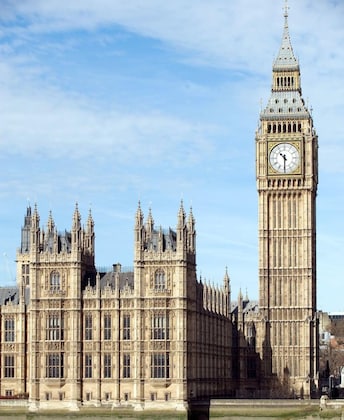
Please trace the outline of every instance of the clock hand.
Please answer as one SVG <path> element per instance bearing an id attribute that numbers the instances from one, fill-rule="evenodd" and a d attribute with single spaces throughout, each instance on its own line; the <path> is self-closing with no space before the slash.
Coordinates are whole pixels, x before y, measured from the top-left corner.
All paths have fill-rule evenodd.
<path id="1" fill-rule="evenodd" d="M 280 153 L 280 155 L 283 159 L 283 165 L 284 173 L 286 173 L 286 163 L 287 159 L 286 154 L 284 154 Z"/>

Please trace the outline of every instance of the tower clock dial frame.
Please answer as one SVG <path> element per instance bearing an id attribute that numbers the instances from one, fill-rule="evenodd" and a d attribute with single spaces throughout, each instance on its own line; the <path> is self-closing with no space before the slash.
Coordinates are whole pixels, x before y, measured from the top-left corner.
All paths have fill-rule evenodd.
<path id="1" fill-rule="evenodd" d="M 269 142 L 268 153 L 268 171 L 270 175 L 295 175 L 301 174 L 301 146 L 299 142 L 291 141 L 285 140 L 287 141 L 279 141 Z"/>

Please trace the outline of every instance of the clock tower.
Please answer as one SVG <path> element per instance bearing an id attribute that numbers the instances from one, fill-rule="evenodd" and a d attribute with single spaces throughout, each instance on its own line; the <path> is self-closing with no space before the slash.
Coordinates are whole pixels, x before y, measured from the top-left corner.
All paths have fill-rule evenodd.
<path id="1" fill-rule="evenodd" d="M 318 179 L 318 140 L 313 124 L 312 116 L 302 97 L 299 63 L 294 54 L 290 40 L 288 24 L 288 8 L 286 3 L 283 37 L 280 50 L 273 64 L 273 75 L 271 96 L 265 109 L 261 111 L 259 127 L 256 134 L 256 169 L 259 209 L 259 301 L 261 325 L 263 336 L 258 345 L 262 360 L 262 374 L 264 378 L 270 378 L 269 387 L 276 396 L 311 396 L 314 391 L 318 365 L 318 336 L 316 314 L 316 199 Z"/>

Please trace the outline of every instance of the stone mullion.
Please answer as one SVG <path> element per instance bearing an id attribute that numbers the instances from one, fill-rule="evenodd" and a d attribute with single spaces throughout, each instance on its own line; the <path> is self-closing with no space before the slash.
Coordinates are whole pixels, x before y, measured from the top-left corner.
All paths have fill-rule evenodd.
<path id="1" fill-rule="evenodd" d="M 103 319 L 103 314 L 100 307 L 100 300 L 95 298 L 96 309 L 94 312 L 94 321 L 96 326 L 94 346 L 93 349 L 93 355 L 94 361 L 92 360 L 95 367 L 93 376 L 95 383 L 95 393 L 96 405 L 100 407 L 102 396 L 101 397 L 102 374 L 102 355 L 101 342 L 102 338 L 101 335 L 104 330 Z"/>

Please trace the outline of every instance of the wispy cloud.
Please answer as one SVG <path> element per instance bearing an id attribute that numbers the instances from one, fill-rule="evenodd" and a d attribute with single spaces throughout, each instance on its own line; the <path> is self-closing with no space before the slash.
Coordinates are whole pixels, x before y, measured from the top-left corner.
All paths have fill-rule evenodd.
<path id="1" fill-rule="evenodd" d="M 0 28 L 0 197 L 11 204 L 10 215 L 3 207 L 0 222 L 0 252 L 6 252 L 12 262 L 20 235 L 14 236 L 13 230 L 18 231 L 27 198 L 38 202 L 43 221 L 50 207 L 61 221 L 61 228 L 68 227 L 74 201 L 85 207 L 92 201 L 96 222 L 98 262 L 105 265 L 114 258 L 130 265 L 132 254 L 132 218 L 137 200 L 149 202 L 162 219 L 159 223 L 173 225 L 179 199 L 183 196 L 192 202 L 199 229 L 199 269 L 214 279 L 221 279 L 225 264 L 230 266 L 233 284 L 253 287 L 257 283 L 256 250 L 256 199 L 254 167 L 254 132 L 258 119 L 260 97 L 264 106 L 270 94 L 272 62 L 280 43 L 283 24 L 283 1 L 269 0 L 187 0 L 164 2 L 157 0 L 97 1 L 89 0 L 61 1 L 30 0 L 14 2 L 4 0 L 1 5 Z M 344 227 L 336 213 L 344 204 L 344 177 L 341 158 L 344 154 L 344 130 L 342 126 L 344 87 L 342 76 L 344 69 L 343 28 L 344 2 L 296 0 L 290 2 L 289 26 L 294 50 L 300 59 L 304 97 L 314 109 L 315 126 L 320 136 L 320 155 L 319 232 L 329 232 L 323 243 L 319 243 L 319 252 L 331 242 L 340 245 Z M 326 273 L 326 260 L 319 259 L 320 273 Z M 342 273 L 333 274 L 333 284 L 340 284 Z M 0 264 L 0 276 L 7 277 L 4 264 Z"/>

